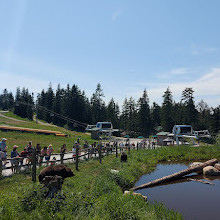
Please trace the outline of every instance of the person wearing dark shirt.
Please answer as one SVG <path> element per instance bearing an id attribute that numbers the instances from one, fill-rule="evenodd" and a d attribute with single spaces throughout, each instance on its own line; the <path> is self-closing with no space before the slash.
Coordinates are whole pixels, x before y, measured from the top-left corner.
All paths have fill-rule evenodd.
<path id="1" fill-rule="evenodd" d="M 12 172 L 16 172 L 17 170 L 19 155 L 19 153 L 17 151 L 18 146 L 14 145 L 13 148 L 13 150 L 11 152 L 11 159 L 10 160 L 11 164 L 11 168 Z"/>
<path id="2" fill-rule="evenodd" d="M 122 152 L 121 157 L 121 162 L 127 162 L 127 154 L 124 152 Z"/>

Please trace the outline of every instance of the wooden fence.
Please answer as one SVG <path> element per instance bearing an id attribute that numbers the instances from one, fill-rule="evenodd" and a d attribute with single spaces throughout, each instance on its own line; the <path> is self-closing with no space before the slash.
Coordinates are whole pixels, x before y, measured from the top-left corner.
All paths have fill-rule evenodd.
<path id="1" fill-rule="evenodd" d="M 79 168 L 79 162 L 85 160 L 94 159 L 98 159 L 101 165 L 102 161 L 102 158 L 107 155 L 111 154 L 115 154 L 117 158 L 119 154 L 120 153 L 125 150 L 129 153 L 130 153 L 131 148 L 134 149 L 138 150 L 141 148 L 155 149 L 155 145 L 150 146 L 148 145 L 138 143 L 136 147 L 133 147 L 130 143 L 122 149 L 118 144 L 116 141 L 117 144 L 104 147 L 100 143 L 97 147 L 93 148 L 88 148 L 80 150 L 77 146 L 76 149 L 75 156 L 73 156 L 73 152 L 64 153 L 57 153 L 51 154 L 50 158 L 54 157 L 55 156 L 60 158 L 55 160 L 50 160 L 49 162 L 51 165 L 57 163 L 63 164 L 65 160 L 66 161 L 69 160 L 74 162 L 75 164 L 75 168 L 78 172 Z M 39 162 L 40 157 L 41 156 L 36 154 L 36 149 L 33 149 L 32 155 L 27 157 L 21 158 L 22 157 L 15 158 L 11 158 L 17 160 L 18 158 L 17 165 L 15 166 L 2 167 L 2 162 L 0 159 L 0 176 L 2 176 L 2 170 L 15 169 L 17 173 L 18 172 L 23 168 L 27 168 L 31 171 L 32 177 L 32 181 L 36 183 L 36 173 L 37 167 L 42 166 L 40 165 L 48 163 L 48 161 L 43 161 Z M 27 164 L 23 164 L 23 160 L 26 158 L 30 158 L 31 163 Z M 7 159 L 7 161 L 10 161 L 11 159 Z M 65 155 L 69 156 L 65 158 Z"/>

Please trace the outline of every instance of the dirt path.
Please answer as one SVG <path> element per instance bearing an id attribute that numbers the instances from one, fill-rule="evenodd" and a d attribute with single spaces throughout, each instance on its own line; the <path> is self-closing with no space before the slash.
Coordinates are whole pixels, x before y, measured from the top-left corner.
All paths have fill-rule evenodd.
<path id="1" fill-rule="evenodd" d="M 31 122 L 23 120 L 17 119 L 10 117 L 4 115 L 3 113 L 7 113 L 9 111 L 0 111 L 0 117 L 7 118 L 7 119 L 19 122 L 26 123 L 31 123 Z M 49 123 L 43 122 L 42 123 L 39 119 L 38 121 L 38 124 L 43 125 L 55 127 L 56 127 L 58 126 Z M 33 121 L 37 122 L 36 121 L 36 115 L 33 116 Z"/>
<path id="2" fill-rule="evenodd" d="M 0 111 L 0 117 L 6 118 L 11 120 L 25 123 L 31 123 L 28 121 L 17 119 L 10 117 L 6 116 L 3 114 L 2 113 L 8 112 L 6 111 Z"/>

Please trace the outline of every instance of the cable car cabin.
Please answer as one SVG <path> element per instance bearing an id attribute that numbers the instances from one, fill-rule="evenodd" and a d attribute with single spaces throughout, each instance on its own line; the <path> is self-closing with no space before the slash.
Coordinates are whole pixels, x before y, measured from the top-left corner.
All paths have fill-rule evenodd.
<path id="1" fill-rule="evenodd" d="M 179 138 L 190 138 L 193 144 L 195 144 L 194 139 L 198 139 L 198 138 L 194 130 L 193 130 L 191 125 L 176 125 L 174 126 L 172 131 L 174 136 L 176 140 L 177 145 L 179 145 Z"/>
<path id="2" fill-rule="evenodd" d="M 96 127 L 97 128 L 101 129 L 99 130 L 101 131 L 105 131 L 106 129 L 106 131 L 114 129 L 113 128 L 113 126 L 111 122 L 97 122 Z"/>
<path id="3" fill-rule="evenodd" d="M 86 129 L 84 130 L 89 131 L 91 131 L 91 129 L 96 128 L 96 125 L 87 125 Z"/>
<path id="4" fill-rule="evenodd" d="M 194 130 L 193 130 L 191 125 L 175 125 L 173 128 L 172 134 L 173 133 L 175 135 L 195 135 L 195 134 Z"/>
<path id="5" fill-rule="evenodd" d="M 208 130 L 202 130 L 198 131 L 195 131 L 195 134 L 199 137 L 204 137 L 211 138 L 211 136 Z"/>

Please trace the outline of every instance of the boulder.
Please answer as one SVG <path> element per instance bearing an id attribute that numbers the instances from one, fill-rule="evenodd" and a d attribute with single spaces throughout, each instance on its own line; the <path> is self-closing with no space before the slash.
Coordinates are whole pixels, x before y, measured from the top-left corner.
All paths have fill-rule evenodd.
<path id="1" fill-rule="evenodd" d="M 220 175 L 220 171 L 215 168 L 216 167 L 211 166 L 207 166 L 203 168 L 203 174 L 205 175 L 216 176 Z"/>
<path id="2" fill-rule="evenodd" d="M 147 196 L 142 195 L 141 193 L 137 193 L 129 191 L 124 191 L 124 195 L 128 195 L 132 194 L 132 195 L 141 197 L 142 198 L 146 201 L 147 201 Z"/>
<path id="3" fill-rule="evenodd" d="M 215 168 L 220 171 L 220 163 L 218 163 L 214 165 Z"/>
<path id="4" fill-rule="evenodd" d="M 197 165 L 201 165 L 203 163 L 201 162 L 193 162 L 189 167 L 191 168 L 197 166 Z M 204 173 L 203 172 L 202 168 L 201 170 L 196 172 L 196 173 L 200 174 Z"/>
<path id="5" fill-rule="evenodd" d="M 118 174 L 119 172 L 119 171 L 114 169 L 110 169 L 110 172 L 113 174 Z"/>

